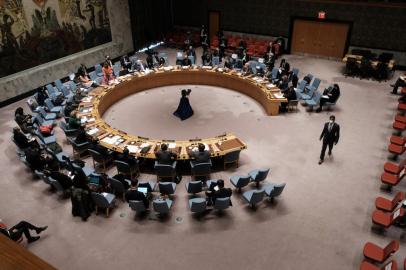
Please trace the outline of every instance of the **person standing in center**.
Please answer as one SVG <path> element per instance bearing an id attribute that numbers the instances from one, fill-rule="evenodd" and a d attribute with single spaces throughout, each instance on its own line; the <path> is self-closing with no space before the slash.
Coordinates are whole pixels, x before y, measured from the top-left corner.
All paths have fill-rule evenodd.
<path id="1" fill-rule="evenodd" d="M 187 89 L 183 89 L 181 92 L 181 98 L 177 109 L 173 114 L 181 119 L 182 121 L 187 119 L 193 115 L 194 113 L 192 108 L 189 102 L 188 96 L 190 95 L 191 91 L 191 89 L 185 90 Z"/>
<path id="2" fill-rule="evenodd" d="M 330 156 L 332 153 L 333 145 L 335 145 L 338 143 L 340 135 L 340 126 L 336 123 L 335 122 L 335 117 L 336 116 L 332 115 L 330 117 L 330 121 L 326 123 L 325 124 L 322 132 L 320 136 L 320 140 L 324 139 L 323 140 L 322 148 L 319 161 L 318 164 L 321 165 L 324 161 L 325 152 L 328 146 L 329 150 L 328 155 Z"/>

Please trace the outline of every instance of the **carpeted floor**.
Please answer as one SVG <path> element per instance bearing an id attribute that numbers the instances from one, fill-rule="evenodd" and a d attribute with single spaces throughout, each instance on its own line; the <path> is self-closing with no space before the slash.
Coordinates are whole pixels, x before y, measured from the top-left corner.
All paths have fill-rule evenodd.
<path id="1" fill-rule="evenodd" d="M 26 105 L 21 101 L 0 110 L 0 154 L 2 177 L 0 192 L 0 218 L 10 225 L 24 219 L 50 227 L 36 243 L 26 246 L 32 251 L 59 269 L 156 269 L 160 267 L 168 269 L 299 269 L 358 269 L 362 258 L 362 247 L 367 240 L 384 246 L 392 239 L 401 239 L 401 248 L 395 257 L 400 262 L 406 255 L 405 231 L 392 227 L 383 236 L 371 231 L 371 214 L 374 209 L 374 200 L 378 195 L 391 196 L 399 190 L 406 191 L 405 180 L 389 194 L 381 192 L 379 178 L 388 155 L 386 148 L 392 131 L 391 127 L 398 97 L 389 94 L 391 81 L 380 83 L 373 81 L 346 78 L 341 75 L 342 63 L 316 58 L 291 55 L 286 57 L 292 67 L 300 68 L 300 79 L 309 72 L 322 79 L 320 90 L 332 83 L 339 83 L 341 90 L 341 97 L 336 107 L 330 112 L 307 112 L 303 106 L 299 106 L 299 111 L 274 117 L 266 116 L 261 106 L 249 97 L 230 90 L 205 86 L 190 86 L 193 92 L 190 98 L 195 113 L 193 117 L 183 122 L 171 115 L 178 105 L 180 86 L 153 89 L 126 98 L 110 108 L 104 117 L 111 125 L 134 134 L 167 139 L 183 139 L 214 136 L 226 131 L 233 132 L 248 144 L 248 149 L 241 153 L 240 168 L 212 174 L 212 178 L 224 178 L 227 186 L 231 186 L 228 180 L 231 175 L 242 174 L 259 167 L 271 167 L 271 172 L 267 182 L 287 183 L 286 189 L 274 204 L 265 201 L 254 211 L 247 207 L 240 194 L 233 193 L 233 206 L 222 215 L 213 212 L 200 219 L 193 216 L 187 206 L 188 197 L 183 184 L 191 178 L 187 175 L 177 187 L 170 217 L 162 221 L 152 213 L 144 219 L 135 218 L 127 204 L 120 201 L 109 217 L 92 215 L 86 223 L 71 215 L 71 203 L 48 190 L 44 183 L 34 179 L 15 155 L 15 146 L 10 141 L 14 108 Z M 341 127 L 341 138 L 333 153 L 321 166 L 317 164 L 321 146 L 318 140 L 323 125 L 333 113 Z M 66 151 L 71 152 L 61 131 L 57 129 L 58 141 Z M 140 180 L 156 180 L 154 175 L 142 174 Z M 175 51 L 167 49 L 173 60 Z M 115 169 L 110 169 L 109 174 L 115 174 Z M 91 165 L 89 157 L 86 162 Z"/>

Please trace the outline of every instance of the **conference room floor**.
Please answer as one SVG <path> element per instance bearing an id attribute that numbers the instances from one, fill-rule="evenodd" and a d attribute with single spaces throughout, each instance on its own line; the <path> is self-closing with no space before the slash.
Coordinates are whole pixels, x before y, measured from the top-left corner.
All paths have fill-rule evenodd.
<path id="1" fill-rule="evenodd" d="M 299 104 L 299 111 L 275 116 L 266 116 L 261 106 L 255 101 L 244 95 L 219 88 L 200 86 L 192 88 L 191 102 L 196 114 L 184 122 L 168 124 L 172 111 L 177 105 L 180 86 L 152 90 L 128 97 L 112 107 L 106 116 L 112 126 L 118 125 L 125 130 L 125 122 L 131 132 L 139 131 L 133 124 L 142 125 L 141 132 L 155 131 L 154 136 L 175 134 L 187 136 L 217 135 L 218 131 L 231 131 L 247 143 L 248 149 L 241 152 L 240 167 L 212 174 L 212 178 L 223 178 L 230 188 L 229 177 L 261 167 L 271 167 L 267 182 L 288 183 L 283 193 L 274 203 L 264 202 L 254 211 L 245 204 L 240 194 L 233 193 L 233 206 L 221 215 L 212 212 L 200 219 L 195 218 L 188 209 L 188 197 L 184 185 L 191 177 L 186 175 L 177 188 L 170 217 L 160 221 L 153 212 L 145 219 L 135 218 L 128 205 L 119 200 L 110 217 L 92 215 L 86 223 L 71 215 L 71 202 L 51 192 L 43 182 L 33 179 L 32 175 L 17 158 L 14 144 L 10 142 L 11 131 L 14 126 L 13 113 L 16 107 L 25 105 L 25 100 L 0 109 L 0 167 L 2 174 L 0 193 L 0 218 L 10 225 L 24 219 L 39 225 L 49 225 L 40 240 L 27 246 L 29 250 L 38 255 L 59 269 L 195 269 L 315 269 L 326 270 L 358 269 L 361 262 L 363 246 L 368 240 L 383 246 L 393 239 L 401 239 L 401 248 L 395 257 L 400 264 L 406 255 L 405 232 L 392 226 L 383 236 L 371 231 L 371 219 L 375 198 L 379 195 L 390 197 L 399 190 L 406 191 L 405 180 L 389 194 L 380 190 L 380 175 L 388 155 L 387 148 L 398 97 L 389 94 L 389 85 L 397 78 L 398 72 L 391 81 L 380 83 L 374 81 L 345 78 L 342 74 L 343 63 L 323 59 L 293 55 L 286 55 L 291 67 L 300 68 L 300 79 L 309 72 L 322 79 L 321 89 L 331 83 L 339 83 L 341 90 L 341 97 L 336 107 L 330 112 L 308 112 Z M 323 165 L 317 165 L 321 145 L 318 139 L 323 125 L 333 113 L 341 127 L 341 139 Z M 58 141 L 68 153 L 72 153 L 61 130 L 57 128 Z M 156 181 L 155 175 L 142 174 L 140 179 Z M 165 49 L 174 60 L 175 50 Z M 213 99 L 203 98 L 215 91 Z M 117 172 L 112 167 L 108 173 L 112 175 Z M 89 167 L 92 159 L 86 158 Z M 255 188 L 250 186 L 243 190 Z"/>

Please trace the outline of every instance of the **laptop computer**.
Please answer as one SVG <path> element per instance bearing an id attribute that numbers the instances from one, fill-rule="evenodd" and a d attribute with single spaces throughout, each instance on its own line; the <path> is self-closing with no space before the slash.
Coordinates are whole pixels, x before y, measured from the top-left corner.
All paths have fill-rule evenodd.
<path id="1" fill-rule="evenodd" d="M 89 183 L 95 185 L 99 185 L 100 180 L 100 176 L 94 175 L 90 175 L 89 178 Z"/>
<path id="2" fill-rule="evenodd" d="M 137 189 L 138 191 L 143 193 L 146 194 L 148 193 L 148 188 L 144 187 L 138 187 Z"/>

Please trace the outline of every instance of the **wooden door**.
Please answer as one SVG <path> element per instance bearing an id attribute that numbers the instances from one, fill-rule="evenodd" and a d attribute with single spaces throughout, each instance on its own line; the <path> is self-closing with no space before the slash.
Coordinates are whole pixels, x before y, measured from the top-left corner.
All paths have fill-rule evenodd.
<path id="1" fill-rule="evenodd" d="M 212 39 L 212 37 L 216 35 L 220 28 L 220 12 L 216 11 L 209 11 L 209 37 L 211 41 Z"/>
<path id="2" fill-rule="evenodd" d="M 338 23 L 302 20 L 295 20 L 293 29 L 291 47 L 291 53 L 304 53 L 314 55 L 318 55 L 337 58 L 342 58 L 345 52 L 345 46 L 347 41 L 347 37 L 349 29 L 349 25 L 346 23 Z"/>

